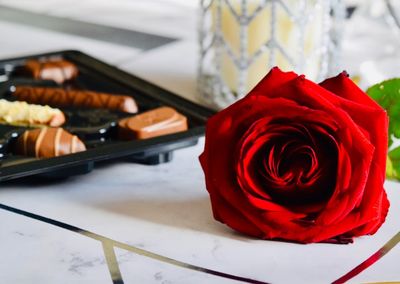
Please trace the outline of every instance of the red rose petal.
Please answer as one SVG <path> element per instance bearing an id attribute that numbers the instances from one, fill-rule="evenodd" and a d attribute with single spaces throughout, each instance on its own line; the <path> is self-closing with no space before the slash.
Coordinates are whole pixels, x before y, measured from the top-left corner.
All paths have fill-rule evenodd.
<path id="1" fill-rule="evenodd" d="M 343 73 L 336 77 L 328 79 L 320 84 L 337 95 L 352 101 L 347 101 L 343 100 L 341 103 L 342 108 L 346 110 L 357 124 L 369 133 L 369 137 L 376 150 L 373 157 L 374 162 L 371 167 L 368 181 L 364 191 L 363 200 L 359 209 L 363 215 L 367 219 L 375 218 L 379 220 L 384 220 L 386 216 L 379 216 L 380 212 L 376 213 L 370 205 L 373 200 L 379 200 L 379 196 L 384 192 L 383 185 L 386 169 L 386 161 L 388 137 L 386 129 L 388 129 L 388 119 L 385 111 L 374 101 L 367 95 Z M 383 209 L 379 211 L 387 212 L 389 203 L 384 193 Z M 362 228 L 358 228 L 355 234 L 364 234 L 369 233 L 369 228 L 366 227 Z"/>
<path id="2" fill-rule="evenodd" d="M 279 67 L 275 67 L 270 70 L 270 72 L 249 92 L 248 96 L 258 95 L 265 96 L 265 90 L 269 90 L 272 91 L 277 88 L 285 84 L 298 77 L 297 73 L 291 72 L 283 72 Z"/>
<path id="3" fill-rule="evenodd" d="M 386 115 L 379 115 L 377 124 L 375 120 L 380 111 L 359 94 L 337 95 L 301 77 L 297 78 L 294 73 L 285 73 L 275 68 L 266 77 L 248 96 L 211 118 L 207 125 L 205 150 L 200 159 L 206 175 L 206 182 L 216 218 L 239 231 L 269 239 L 273 238 L 292 240 L 300 242 L 314 242 L 321 241 L 342 235 L 354 235 L 374 232 L 384 220 L 387 212 L 388 202 L 382 187 L 384 177 L 385 151 L 385 138 L 379 138 L 378 130 L 386 120 Z M 319 214 L 314 217 L 298 213 L 274 202 L 251 177 L 251 169 L 256 168 L 251 157 L 267 140 L 256 142 L 254 148 L 243 149 L 243 160 L 245 164 L 235 169 L 236 160 L 234 156 L 243 136 L 257 119 L 286 117 L 295 121 L 296 116 L 304 121 L 308 116 L 314 123 L 316 119 L 310 115 L 309 109 L 321 111 L 326 114 L 316 120 L 334 120 L 334 125 L 330 125 L 335 131 L 333 135 L 338 144 L 338 173 L 335 191 L 326 205 Z M 311 151 L 306 146 L 296 145 L 290 151 Z M 236 170 L 246 177 L 240 183 L 236 182 Z M 278 166 L 265 160 L 264 166 L 273 170 Z M 343 78 L 339 77 L 344 83 L 346 88 L 354 88 Z M 297 164 L 295 169 L 287 169 L 301 172 L 303 166 Z M 296 113 L 295 109 L 302 109 L 302 113 Z M 339 92 L 338 88 L 330 91 Z M 368 207 L 375 204 L 373 209 Z"/>
<path id="4" fill-rule="evenodd" d="M 256 121 L 243 136 L 239 142 L 240 148 L 238 151 L 237 164 L 237 176 L 239 184 L 249 198 L 251 197 L 259 203 L 253 205 L 259 208 L 268 209 L 268 207 L 259 207 L 261 203 L 257 199 L 272 200 L 268 192 L 277 187 L 278 194 L 292 195 L 292 200 L 296 196 L 303 197 L 304 201 L 306 197 L 314 197 L 327 195 L 325 182 L 317 183 L 318 179 L 325 179 L 321 171 L 326 170 L 332 175 L 331 182 L 334 182 L 336 171 L 336 166 L 331 169 L 327 169 L 323 166 L 318 166 L 318 161 L 315 150 L 306 143 L 313 144 L 317 148 L 319 141 L 317 143 L 304 125 L 310 124 L 310 128 L 314 124 L 317 118 L 325 114 L 317 111 L 307 110 L 309 114 L 307 118 L 311 120 L 300 123 L 300 121 L 293 124 L 277 124 L 271 123 L 271 118 L 263 118 Z M 288 172 L 284 173 L 281 172 L 285 165 L 279 165 L 282 154 L 291 155 L 290 153 L 298 155 L 300 153 L 304 157 L 308 156 L 310 164 L 298 164 L 298 168 L 291 167 Z M 264 162 L 260 163 L 259 158 L 263 156 L 261 151 L 266 150 L 264 146 L 277 140 L 282 138 L 286 140 L 282 149 L 287 153 L 274 153 L 274 145 L 269 153 L 265 153 L 265 157 Z M 290 119 L 293 114 L 295 119 L 298 114 L 304 112 L 304 108 L 300 108 L 300 112 L 293 112 L 285 118 Z M 299 143 L 292 139 L 299 139 L 308 140 Z M 300 206 L 296 206 L 297 211 L 305 212 Z M 286 137 L 290 133 L 299 137 Z M 300 178 L 301 176 L 306 180 L 292 180 L 295 178 Z M 330 165 L 332 157 L 328 161 L 325 165 Z M 307 211 L 310 204 L 303 206 Z M 289 146 L 285 149 L 286 146 L 291 144 L 295 146 Z M 329 159 L 324 156 L 320 159 Z M 321 125 L 316 128 L 321 130 Z M 310 117 L 312 113 L 315 117 Z M 279 156 L 271 157 L 276 154 Z M 301 172 L 301 175 L 295 172 Z M 319 154 L 320 150 L 316 149 Z"/>
<path id="5" fill-rule="evenodd" d="M 247 218 L 239 211 L 234 207 L 230 205 L 222 199 L 217 194 L 212 197 L 213 202 L 214 206 L 218 208 L 218 210 L 214 210 L 216 208 L 213 208 L 214 218 L 224 223 L 224 220 L 230 220 L 229 226 L 236 230 L 245 234 L 250 235 L 256 237 L 262 237 L 263 235 L 262 231 L 254 224 L 253 224 L 251 220 Z M 233 215 L 236 218 L 232 218 Z M 215 213 L 218 212 L 218 215 Z"/>
<path id="6" fill-rule="evenodd" d="M 351 151 L 351 160 L 360 164 L 361 168 L 358 164 L 352 166 L 358 168 L 358 171 L 364 174 L 357 177 L 352 178 L 352 184 L 349 189 L 349 194 L 355 198 L 351 201 L 357 201 L 365 186 L 366 181 L 365 176 L 368 176 L 369 170 L 369 165 L 374 148 L 369 141 L 363 134 L 351 118 L 345 111 L 338 107 L 345 100 L 339 97 L 306 79 L 300 77 L 296 79 L 276 90 L 272 93 L 266 92 L 270 97 L 284 97 L 314 109 L 319 109 L 325 111 L 330 115 L 336 119 L 336 121 L 341 121 L 341 125 L 346 128 L 336 134 L 341 136 L 336 138 L 346 144 L 345 147 L 347 151 Z M 346 212 L 340 213 L 335 208 L 333 197 L 329 208 L 322 213 L 320 222 L 327 222 L 327 216 L 331 222 L 337 221 L 336 219 L 349 213 L 354 207 L 346 208 Z M 337 180 L 340 181 L 340 172 Z M 339 186 L 337 190 L 342 190 Z M 349 203 L 355 205 L 355 202 Z M 300 97 L 298 94 L 302 94 Z"/>
<path id="7" fill-rule="evenodd" d="M 380 106 L 364 92 L 349 78 L 347 72 L 341 72 L 338 76 L 327 79 L 320 84 L 322 87 L 339 96 L 346 99 L 357 103 L 364 106 L 368 106 L 376 109 L 383 110 Z"/>
<path id="8" fill-rule="evenodd" d="M 338 141 L 342 141 L 342 143 L 346 143 L 344 146 L 351 156 L 350 160 L 356 163 L 352 167 L 357 168 L 358 175 L 353 175 L 349 194 L 352 199 L 349 203 L 350 206 L 341 214 L 337 211 L 335 203 L 340 201 L 336 201 L 332 196 L 332 202 L 328 205 L 326 210 L 320 216 L 320 222 L 327 222 L 327 218 L 323 221 L 328 215 L 330 221 L 338 221 L 331 217 L 335 215 L 339 218 L 345 216 L 352 210 L 363 191 L 370 168 L 370 162 L 372 158 L 374 148 L 369 141 L 347 113 L 341 108 L 335 107 L 332 114 L 337 121 L 342 121 L 342 124 L 347 128 L 337 134 L 343 137 L 337 137 Z M 321 88 L 316 87 L 315 84 L 307 80 L 297 80 L 298 84 L 294 84 L 290 85 L 293 89 L 287 92 L 289 97 L 293 97 L 293 94 L 302 94 L 301 101 L 317 109 L 322 109 L 328 112 L 329 103 L 339 106 L 345 100 Z M 339 187 L 338 190 L 344 190 Z M 324 102 L 329 99 L 328 103 Z M 340 182 L 340 175 L 338 179 Z"/>

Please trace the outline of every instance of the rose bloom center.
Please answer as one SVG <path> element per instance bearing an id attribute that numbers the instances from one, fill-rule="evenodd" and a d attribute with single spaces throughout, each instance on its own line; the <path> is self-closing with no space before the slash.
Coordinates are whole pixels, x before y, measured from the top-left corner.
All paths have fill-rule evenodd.
<path id="1" fill-rule="evenodd" d="M 263 197 L 268 196 L 277 203 L 287 206 L 293 206 L 317 203 L 328 201 L 334 190 L 337 173 L 337 166 L 338 156 L 337 143 L 331 133 L 321 125 L 309 123 L 301 123 L 286 121 L 276 121 L 270 123 L 261 130 L 257 130 L 251 141 L 244 143 L 252 146 L 244 145 L 244 147 L 256 147 L 257 149 L 251 156 L 247 169 L 259 189 L 258 193 L 262 192 Z"/>

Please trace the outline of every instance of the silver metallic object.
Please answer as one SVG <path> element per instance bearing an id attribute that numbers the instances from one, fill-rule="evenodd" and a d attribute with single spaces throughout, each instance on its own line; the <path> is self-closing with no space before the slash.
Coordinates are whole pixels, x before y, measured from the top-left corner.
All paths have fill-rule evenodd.
<path id="1" fill-rule="evenodd" d="M 338 67 L 342 25 L 345 14 L 344 6 L 341 0 L 200 0 L 199 42 L 200 54 L 198 68 L 198 92 L 204 102 L 217 109 L 225 107 L 244 96 L 272 67 L 277 65 L 283 69 L 304 73 L 312 80 L 320 80 L 337 71 Z M 254 47 L 261 40 L 261 44 Z"/>

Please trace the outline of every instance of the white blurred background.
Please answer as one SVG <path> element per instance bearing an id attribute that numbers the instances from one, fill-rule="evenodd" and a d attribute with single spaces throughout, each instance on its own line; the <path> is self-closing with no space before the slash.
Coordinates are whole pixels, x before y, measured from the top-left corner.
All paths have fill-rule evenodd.
<path id="1" fill-rule="evenodd" d="M 154 82 L 181 95 L 195 100 L 196 86 L 198 0 L 40 0 L 0 0 L 0 57 L 4 58 L 12 56 L 63 49 L 79 49 L 139 76 Z M 384 0 L 344 0 L 348 7 L 357 7 L 351 18 L 347 20 L 343 31 L 344 37 L 343 53 L 341 66 L 354 76 L 359 76 L 363 87 L 391 77 L 399 76 L 400 57 L 398 53 L 400 39 L 399 34 L 388 16 Z M 174 42 L 149 50 L 144 50 L 134 45 L 121 44 L 118 39 L 109 41 L 97 37 L 98 29 L 90 37 L 68 32 L 60 32 L 61 27 L 52 24 L 46 27 L 36 25 L 32 23 L 13 20 L 6 8 L 11 8 L 17 11 L 26 11 L 49 17 L 81 22 L 88 23 L 173 38 Z M 398 0 L 392 0 L 394 4 L 400 5 Z"/>

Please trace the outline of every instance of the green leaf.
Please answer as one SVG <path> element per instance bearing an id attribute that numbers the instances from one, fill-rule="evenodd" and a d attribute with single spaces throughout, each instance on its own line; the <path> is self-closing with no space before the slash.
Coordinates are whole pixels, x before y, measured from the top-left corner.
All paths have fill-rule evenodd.
<path id="1" fill-rule="evenodd" d="M 400 138 L 400 78 L 395 78 L 377 84 L 371 87 L 367 90 L 367 94 L 372 98 L 382 107 L 386 110 L 389 117 L 389 148 L 393 143 L 393 137 Z M 386 173 L 387 178 L 400 180 L 400 147 L 397 147 L 389 151 L 388 156 L 387 162 Z"/>
<path id="2" fill-rule="evenodd" d="M 388 155 L 387 159 L 386 168 L 386 177 L 389 179 L 397 179 L 399 173 L 394 169 L 393 164 L 391 160 Z"/>
<path id="3" fill-rule="evenodd" d="M 371 87 L 367 90 L 367 94 L 372 98 L 382 107 L 387 111 L 389 118 L 389 146 L 391 146 L 393 142 L 392 135 L 397 138 L 400 138 L 400 78 L 397 78 L 385 81 L 384 81 Z"/>

